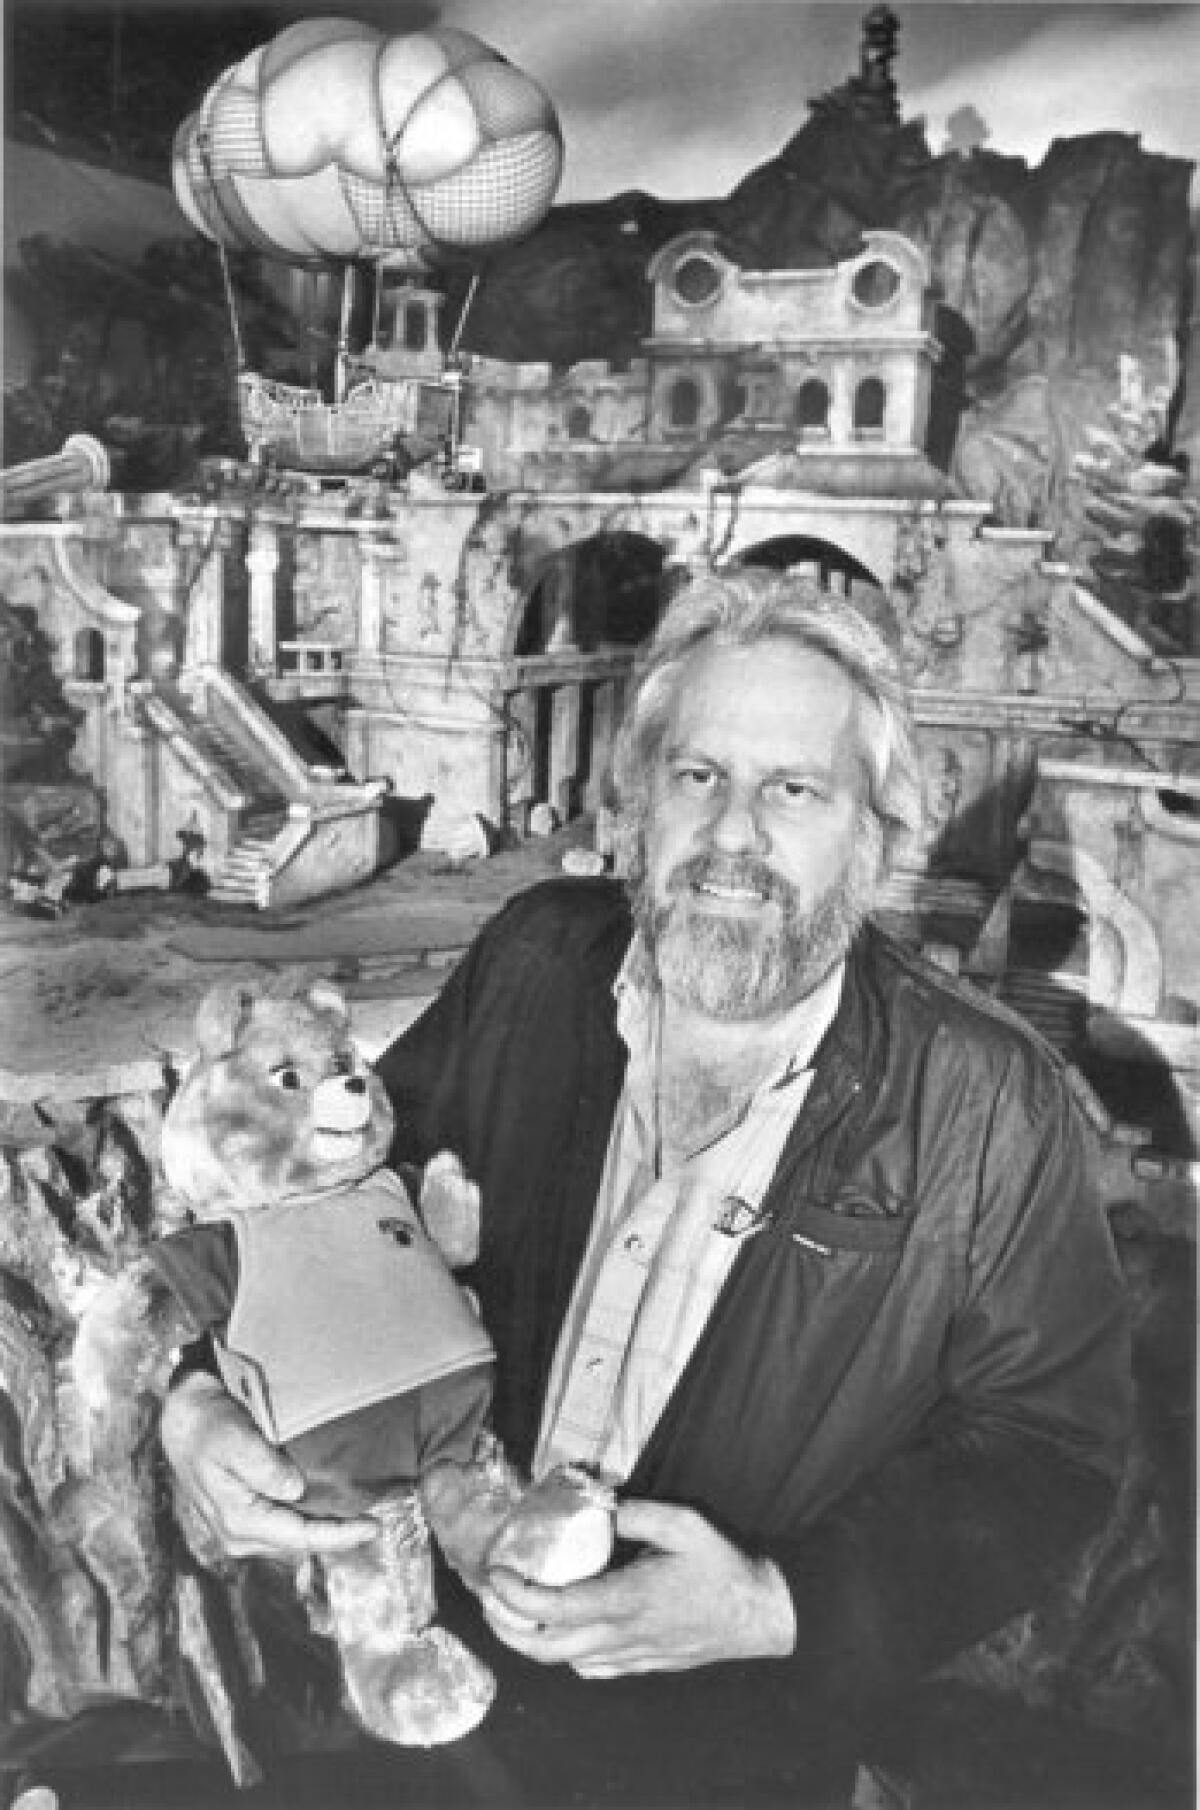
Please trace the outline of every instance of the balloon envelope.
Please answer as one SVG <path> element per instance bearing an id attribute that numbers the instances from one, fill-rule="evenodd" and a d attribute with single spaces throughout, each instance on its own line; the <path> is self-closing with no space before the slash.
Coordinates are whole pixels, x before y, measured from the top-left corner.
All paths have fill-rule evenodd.
<path id="1" fill-rule="evenodd" d="M 302 266 L 365 258 L 419 271 L 449 252 L 472 253 L 525 235 L 547 214 L 562 171 L 562 138 L 553 105 L 538 84 L 470 33 L 444 27 L 390 36 L 356 21 L 320 17 L 293 26 L 222 73 L 175 135 L 172 179 L 182 211 L 199 231 L 227 246 L 249 248 Z"/>

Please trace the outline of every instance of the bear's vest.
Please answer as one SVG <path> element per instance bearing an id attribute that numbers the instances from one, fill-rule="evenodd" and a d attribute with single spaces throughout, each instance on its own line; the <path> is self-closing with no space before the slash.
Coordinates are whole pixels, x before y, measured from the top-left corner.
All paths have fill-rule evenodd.
<path id="1" fill-rule="evenodd" d="M 358 1185 L 228 1213 L 237 1238 L 239 1269 L 237 1296 L 224 1337 L 215 1341 L 218 1362 L 228 1390 L 248 1408 L 264 1435 L 278 1445 L 338 1418 L 494 1358 L 492 1343 L 425 1231 L 400 1180 L 384 1169 Z"/>

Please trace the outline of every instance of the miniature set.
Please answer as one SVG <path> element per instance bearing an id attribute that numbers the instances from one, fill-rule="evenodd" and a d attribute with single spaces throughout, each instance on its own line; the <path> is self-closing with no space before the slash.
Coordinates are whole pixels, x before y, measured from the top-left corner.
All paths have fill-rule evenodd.
<path id="1" fill-rule="evenodd" d="M 642 315 L 609 356 L 501 356 L 484 329 L 520 279 L 520 262 L 442 282 L 439 256 L 532 243 L 551 216 L 562 146 L 553 107 L 537 85 L 467 34 L 440 28 L 392 40 L 344 20 L 309 21 L 224 72 L 179 131 L 174 176 L 184 214 L 223 260 L 243 443 L 202 461 L 172 490 L 113 488 L 107 448 L 88 434 L 0 474 L 4 878 L 12 910 L 58 917 L 125 891 L 183 891 L 269 915 L 369 884 L 388 859 L 388 811 L 421 806 L 425 842 L 459 863 L 573 820 L 593 825 L 586 865 L 611 865 L 605 771 L 636 653 L 672 592 L 692 574 L 739 561 L 807 572 L 869 613 L 905 656 L 929 785 L 926 831 L 902 850 L 880 912 L 891 929 L 1026 1014 L 1068 1057 L 1105 1146 L 1107 1199 L 1156 1250 L 1192 1238 L 1200 1112 L 1200 945 L 1193 900 L 1200 835 L 1200 641 L 1196 568 L 1200 499 L 1173 441 L 1182 384 L 1176 338 L 1102 321 L 1105 363 L 1041 371 L 1018 326 L 1038 319 L 1042 348 L 1063 342 L 1059 295 L 1009 293 L 1017 209 L 1002 213 L 980 151 L 933 161 L 899 116 L 895 18 L 881 6 L 866 16 L 858 75 L 818 101 L 787 154 L 802 197 L 839 158 L 868 189 L 898 171 L 904 205 L 814 251 L 817 210 L 771 237 L 752 212 L 779 168 L 748 178 L 719 219 L 661 217 L 647 256 L 637 258 L 649 197 L 616 208 Z M 71 1642 L 69 1613 L 31 1633 L 26 1698 L 48 1714 L 71 1714 L 97 1688 L 162 1703 L 175 1691 L 162 1631 L 173 1618 L 235 1771 L 248 1757 L 234 1684 L 258 1663 L 239 1602 L 185 1561 L 168 1575 L 148 1510 L 148 1461 L 141 1435 L 105 1453 L 87 1501 L 137 1502 L 137 1515 L 89 1523 L 72 1589 L 95 1588 L 86 1630 L 120 1600 L 109 1657 Z M 29 1401 L 29 1489 L 48 1503 L 79 1453 L 53 1451 L 48 1360 L 77 1317 L 62 1267 L 74 1253 L 111 1272 L 145 1241 L 147 1211 L 128 1205 L 135 1162 L 114 1169 L 119 1212 L 55 1211 L 67 1183 L 47 1150 L 4 1156 L 13 1211 L 0 1274 L 0 1330 Z M 344 290 L 329 392 L 250 364 L 229 254 L 247 248 L 342 271 Z M 1178 203 L 1177 172 L 1128 145 L 1116 160 Z M 266 140 L 292 108 L 290 187 L 272 190 L 285 147 Z M 953 284 L 993 233 L 992 282 Z M 315 150 L 301 131 L 319 92 L 334 118 Z M 1012 354 L 1012 383 L 989 395 L 985 375 Z M 1079 287 L 1088 285 L 1082 230 L 1071 244 Z M 1145 1500 L 1123 1509 L 1158 1539 Z M 385 120 L 382 141 L 356 131 L 363 115 Z"/>

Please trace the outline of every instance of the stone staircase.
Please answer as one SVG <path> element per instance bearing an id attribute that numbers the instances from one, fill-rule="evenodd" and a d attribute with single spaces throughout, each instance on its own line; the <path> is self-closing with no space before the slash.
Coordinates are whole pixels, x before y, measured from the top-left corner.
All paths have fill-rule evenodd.
<path id="1" fill-rule="evenodd" d="M 287 820 L 286 806 L 281 810 L 253 811 L 244 818 L 236 840 L 212 878 L 208 897 L 219 902 L 245 905 L 260 909 L 269 903 L 271 878 L 274 865 L 273 850 L 277 835 Z"/>
<path id="2" fill-rule="evenodd" d="M 248 802 L 239 820 L 236 836 L 224 859 L 213 874 L 208 896 L 217 901 L 261 908 L 268 902 L 275 840 L 288 820 L 288 798 L 278 785 L 267 762 L 250 751 L 242 741 L 214 719 L 200 714 L 181 690 L 174 689 L 170 696 L 171 707 L 185 724 L 194 746 Z"/>

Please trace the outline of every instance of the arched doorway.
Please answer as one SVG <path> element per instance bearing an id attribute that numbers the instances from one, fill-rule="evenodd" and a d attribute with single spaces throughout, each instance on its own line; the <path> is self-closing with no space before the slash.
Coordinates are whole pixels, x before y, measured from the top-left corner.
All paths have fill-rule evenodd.
<path id="1" fill-rule="evenodd" d="M 881 588 L 873 573 L 860 561 L 841 547 L 820 537 L 789 535 L 771 538 L 744 550 L 739 558 L 739 564 L 783 571 L 797 570 L 813 578 L 823 589 L 860 600 L 863 592 L 880 593 Z"/>
<path id="2" fill-rule="evenodd" d="M 738 564 L 800 573 L 814 580 L 822 590 L 847 598 L 863 616 L 875 626 L 891 646 L 896 647 L 900 640 L 900 627 L 888 594 L 872 571 L 852 554 L 836 544 L 819 537 L 789 535 L 776 537 L 747 548 L 740 555 Z"/>
<path id="3" fill-rule="evenodd" d="M 636 649 L 654 629 L 665 601 L 664 548 L 641 534 L 618 531 L 598 534 L 561 550 L 544 565 L 529 594 L 515 631 L 505 690 L 504 798 L 507 823 L 520 829 L 534 804 L 549 803 L 562 822 L 597 808 L 603 799 L 613 739 Z"/>
<path id="4" fill-rule="evenodd" d="M 105 643 L 103 633 L 95 627 L 83 627 L 75 634 L 73 654 L 73 677 L 77 680 L 92 683 L 102 683 L 105 678 Z"/>

